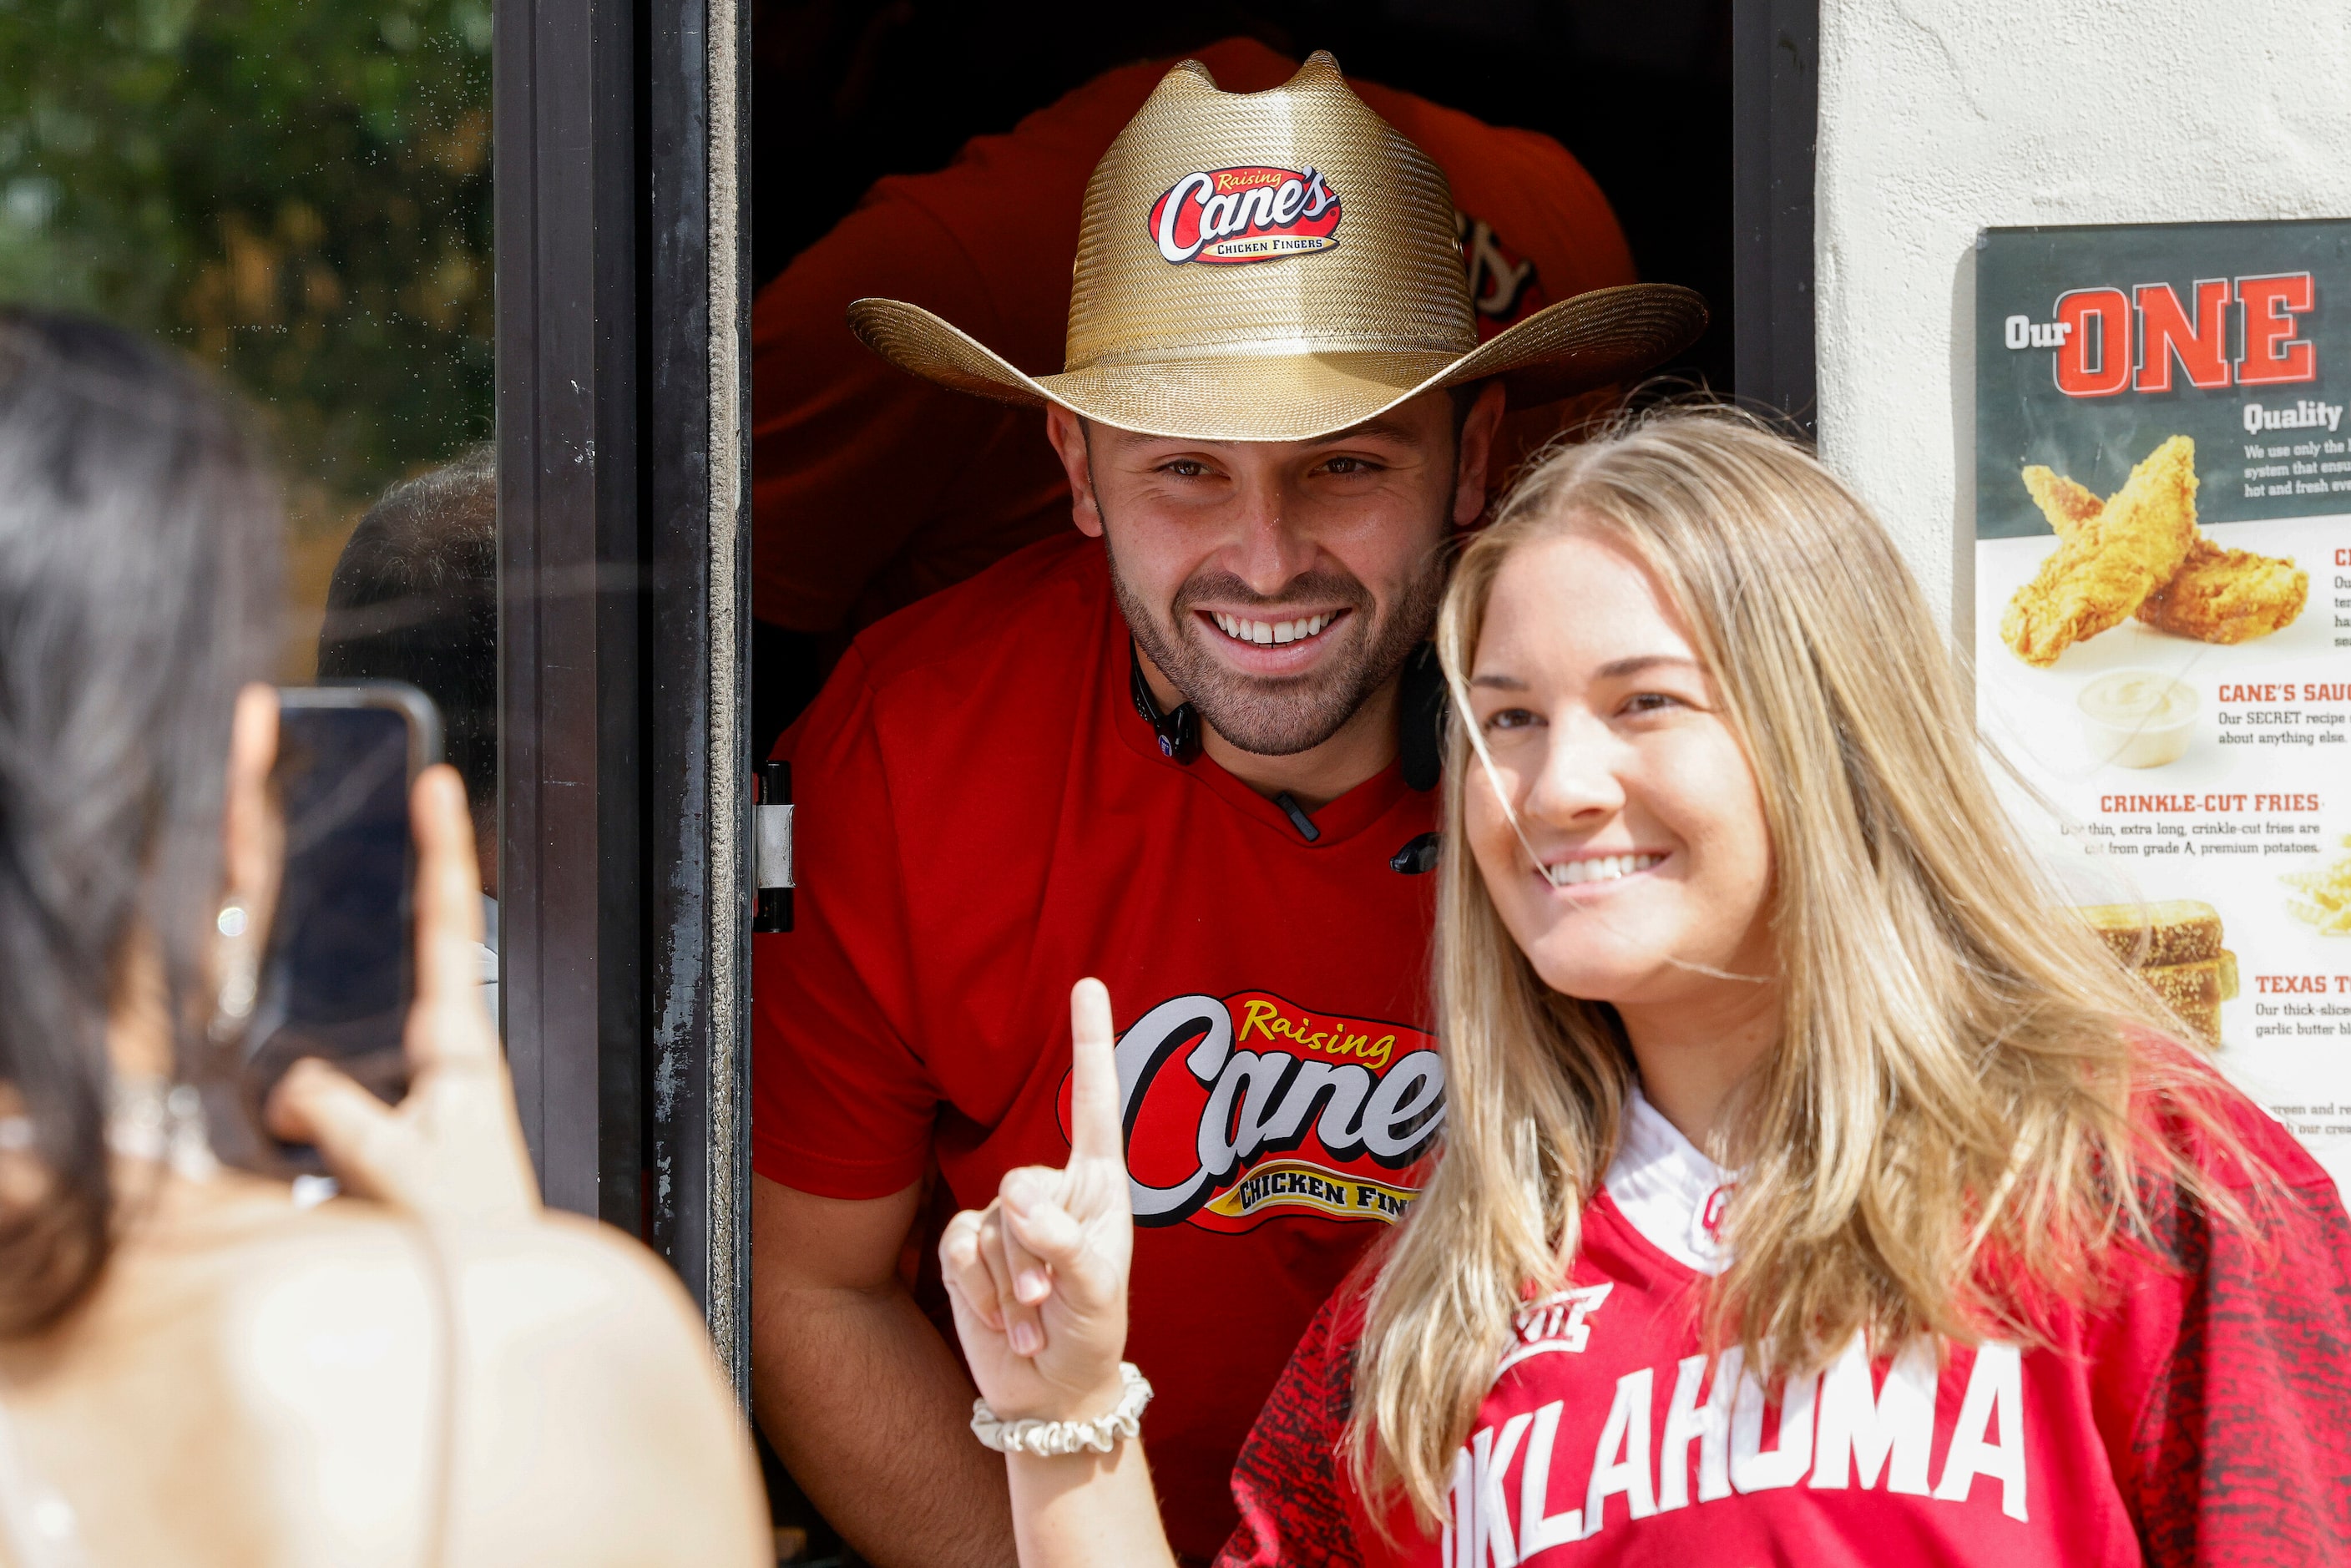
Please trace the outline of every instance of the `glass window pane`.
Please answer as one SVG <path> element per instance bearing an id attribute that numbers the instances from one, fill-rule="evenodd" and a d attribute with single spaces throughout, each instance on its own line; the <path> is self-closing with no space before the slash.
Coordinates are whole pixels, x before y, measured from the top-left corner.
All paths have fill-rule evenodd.
<path id="1" fill-rule="evenodd" d="M 485 823 L 495 799 L 495 547 L 490 0 L 0 0 L 0 59 L 38 66 L 0 72 L 0 299 L 87 312 L 174 344 L 215 370 L 255 407 L 285 482 L 288 513 L 286 680 L 329 674 L 408 678 L 442 704 L 450 745 Z"/>
<path id="2" fill-rule="evenodd" d="M 46 0 L 0 7 L 0 57 L 41 66 L 0 74 L 0 298 L 85 310 L 174 342 L 220 371 L 262 410 L 287 479 L 291 523 L 289 676 L 308 676 L 329 574 L 351 527 L 382 491 L 488 441 L 493 424 L 489 0 Z"/>

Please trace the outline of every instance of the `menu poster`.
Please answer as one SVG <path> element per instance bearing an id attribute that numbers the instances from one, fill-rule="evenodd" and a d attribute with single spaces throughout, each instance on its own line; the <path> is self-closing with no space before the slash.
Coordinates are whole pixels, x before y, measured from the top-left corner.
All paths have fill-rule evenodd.
<path id="1" fill-rule="evenodd" d="M 2351 221 L 1988 229 L 1978 241 L 1976 649 L 1979 720 L 2087 858 L 2093 888 L 2080 913 L 2217 1053 L 2225 1071 L 2294 1130 L 2351 1191 Z"/>

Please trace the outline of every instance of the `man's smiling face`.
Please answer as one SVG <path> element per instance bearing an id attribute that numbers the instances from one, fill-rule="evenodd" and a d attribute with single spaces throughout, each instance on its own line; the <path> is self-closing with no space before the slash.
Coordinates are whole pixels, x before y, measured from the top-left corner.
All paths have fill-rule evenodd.
<path id="1" fill-rule="evenodd" d="M 1267 757 L 1297 755 L 1329 740 L 1429 633 L 1445 578 L 1440 548 L 1453 528 L 1473 522 L 1483 507 L 1485 457 L 1502 407 L 1499 387 L 1479 395 L 1456 439 L 1454 400 L 1445 392 L 1427 392 L 1364 424 L 1315 441 L 1272 443 L 1187 440 L 1136 434 L 1050 410 L 1048 427 L 1071 475 L 1077 526 L 1105 540 L 1117 599 L 1144 653 L 1218 734 L 1241 750 Z"/>

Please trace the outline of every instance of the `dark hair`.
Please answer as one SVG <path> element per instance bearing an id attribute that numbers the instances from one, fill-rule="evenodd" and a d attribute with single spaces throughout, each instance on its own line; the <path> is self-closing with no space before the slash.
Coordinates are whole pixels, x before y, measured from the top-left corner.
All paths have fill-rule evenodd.
<path id="1" fill-rule="evenodd" d="M 149 943 L 160 960 L 179 1061 L 192 1061 L 212 904 L 220 896 L 223 794 L 235 691 L 268 670 L 275 644 L 280 544 L 278 499 L 236 411 L 193 366 L 92 320 L 0 307 L 0 1081 L 18 1097 L 46 1181 L 37 1194 L 0 1209 L 0 1333 L 21 1333 L 55 1320 L 88 1291 L 109 1253 L 115 1195 L 109 1176 L 107 1030 L 135 944 Z"/>
<path id="2" fill-rule="evenodd" d="M 1453 433 L 1458 446 L 1467 423 L 1489 381 L 1482 379 L 1456 384 L 1446 389 L 1450 403 Z"/>
<path id="3" fill-rule="evenodd" d="M 320 678 L 396 679 L 417 685 L 435 701 L 444 719 L 446 758 L 458 769 L 475 803 L 495 799 L 496 756 L 496 570 L 495 448 L 486 444 L 437 469 L 406 481 L 382 496 L 357 526 L 334 567 L 319 646 L 318 669 Z"/>

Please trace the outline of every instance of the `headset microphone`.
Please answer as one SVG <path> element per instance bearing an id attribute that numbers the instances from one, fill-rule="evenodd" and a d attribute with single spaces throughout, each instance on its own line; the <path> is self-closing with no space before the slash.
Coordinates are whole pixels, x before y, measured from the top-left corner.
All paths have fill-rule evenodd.
<path id="1" fill-rule="evenodd" d="M 1132 701 L 1137 712 L 1155 730 L 1163 755 L 1180 763 L 1188 764 L 1199 751 L 1199 723 L 1195 708 L 1188 703 L 1181 704 L 1169 713 L 1161 713 L 1143 670 L 1138 653 L 1130 641 Z"/>
<path id="2" fill-rule="evenodd" d="M 1424 643 L 1408 657 L 1401 673 L 1399 742 L 1403 775 L 1409 789 L 1423 791 L 1435 788 L 1442 769 L 1442 739 L 1447 706 L 1447 685 L 1432 645 Z M 1199 753 L 1200 735 L 1198 714 L 1188 701 L 1164 714 L 1159 707 L 1142 668 L 1138 650 L 1130 640 L 1130 692 L 1134 709 L 1155 731 L 1162 755 L 1186 765 Z"/>

